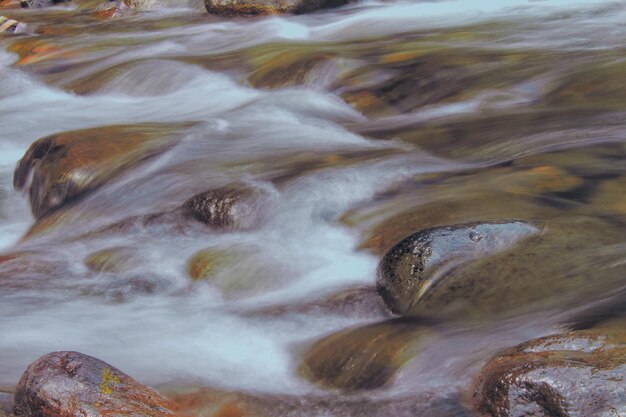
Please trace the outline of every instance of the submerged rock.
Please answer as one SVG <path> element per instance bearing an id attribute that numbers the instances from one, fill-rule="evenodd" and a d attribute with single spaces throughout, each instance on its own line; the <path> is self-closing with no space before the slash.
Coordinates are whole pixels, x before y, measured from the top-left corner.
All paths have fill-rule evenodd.
<path id="1" fill-rule="evenodd" d="M 25 33 L 27 29 L 27 25 L 26 24 L 13 19 L 8 18 L 4 16 L 0 16 L 0 35 L 15 35 Z"/>
<path id="2" fill-rule="evenodd" d="M 437 227 L 416 233 L 402 240 L 388 251 L 379 264 L 377 286 L 379 292 L 388 306 L 393 312 L 407 316 L 420 315 L 421 311 L 419 303 L 439 286 L 449 272 L 479 258 L 488 256 L 508 249 L 518 241 L 540 231 L 537 227 L 523 221 L 501 221 Z M 448 288 L 452 293 L 459 288 Z M 454 293 L 448 295 L 454 298 Z"/>
<path id="3" fill-rule="evenodd" d="M 310 301 L 261 308 L 250 313 L 253 316 L 280 316 L 296 314 L 308 314 L 312 313 L 325 314 L 333 314 L 348 317 L 371 318 L 389 318 L 390 314 L 384 303 L 373 286 L 360 286 L 339 291 L 322 298 Z"/>
<path id="4" fill-rule="evenodd" d="M 430 333 L 425 327 L 413 322 L 398 320 L 394 320 L 341 331 L 327 336 L 313 344 L 304 354 L 299 367 L 299 373 L 311 381 L 326 387 L 348 391 L 374 389 L 383 386 L 388 383 L 399 369 L 415 355 L 415 348 L 422 338 Z"/>
<path id="5" fill-rule="evenodd" d="M 204 249 L 197 252 L 187 261 L 187 273 L 193 281 L 205 281 L 221 292 L 223 296 L 230 298 L 244 297 L 279 288 L 286 278 L 292 276 L 292 272 L 270 254 L 263 251 L 259 247 L 244 245 L 237 245 L 228 247 L 217 247 Z"/>
<path id="6" fill-rule="evenodd" d="M 154 156 L 173 146 L 174 142 L 171 137 L 172 128 L 156 125 L 119 125 L 60 133 L 40 139 L 33 143 L 19 163 L 14 174 L 14 185 L 18 190 L 28 188 L 32 211 L 36 218 L 40 218 L 105 183 L 139 162 Z"/>
<path id="7" fill-rule="evenodd" d="M 626 385 L 624 379 L 626 372 L 626 346 L 622 327 L 622 336 L 600 334 L 592 332 L 574 332 L 537 339 L 521 344 L 490 361 L 481 372 L 473 398 L 477 411 L 496 417 L 523 417 L 527 416 L 564 417 L 585 417 L 589 416 L 606 417 L 620 416 L 626 414 Z"/>
<path id="8" fill-rule="evenodd" d="M 233 184 L 214 189 L 195 195 L 185 202 L 182 207 L 184 217 L 192 218 L 213 228 L 220 229 L 230 229 L 245 228 L 251 226 L 256 220 L 258 213 L 256 203 L 261 194 L 260 191 L 243 184 Z"/>
<path id="9" fill-rule="evenodd" d="M 126 271 L 132 268 L 135 263 L 134 251 L 130 248 L 126 247 L 112 247 L 95 252 L 87 256 L 84 261 L 86 267 L 95 272 L 106 272 L 117 273 Z"/>
<path id="10" fill-rule="evenodd" d="M 87 416 L 94 417 L 117 416 L 146 416 L 157 417 L 174 416 L 173 405 L 153 390 L 139 383 L 121 371 L 96 358 L 76 352 L 54 352 L 43 356 L 28 367 L 18 384 L 15 396 L 15 416 L 32 417 L 64 417 Z"/>
<path id="11" fill-rule="evenodd" d="M 268 15 L 286 13 L 306 13 L 325 8 L 337 7 L 349 3 L 351 0 L 205 0 L 205 7 L 209 13 L 229 16 L 248 15 Z"/>

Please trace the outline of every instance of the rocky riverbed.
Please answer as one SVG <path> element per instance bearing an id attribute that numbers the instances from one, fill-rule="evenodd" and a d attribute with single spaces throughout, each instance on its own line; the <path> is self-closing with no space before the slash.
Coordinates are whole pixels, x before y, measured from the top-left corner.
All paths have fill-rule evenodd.
<path id="1" fill-rule="evenodd" d="M 101 416 L 336 417 L 626 417 L 626 137 L 626 6 L 622 1 L 475 1 L 201 0 L 0 0 L 0 227 L 0 416 L 47 417 Z"/>

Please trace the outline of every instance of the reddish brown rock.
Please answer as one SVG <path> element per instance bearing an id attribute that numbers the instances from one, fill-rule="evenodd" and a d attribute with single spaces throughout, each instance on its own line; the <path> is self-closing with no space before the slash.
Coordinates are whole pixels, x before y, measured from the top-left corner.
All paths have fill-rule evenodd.
<path id="1" fill-rule="evenodd" d="M 96 358 L 76 352 L 53 352 L 43 356 L 28 367 L 18 384 L 15 396 L 15 416 L 32 417 L 77 417 L 144 416 L 159 417 L 174 416 L 173 405 L 153 390 L 141 384 L 114 367 Z"/>
<path id="2" fill-rule="evenodd" d="M 622 328 L 622 336 L 600 334 L 592 332 L 574 332 L 537 339 L 524 343 L 497 357 L 487 364 L 479 377 L 473 399 L 476 410 L 486 416 L 501 417 L 525 417 L 529 416 L 546 417 L 614 417 L 626 415 L 626 385 L 624 378 L 626 371 L 626 346 Z"/>
<path id="3" fill-rule="evenodd" d="M 65 132 L 40 139 L 33 143 L 19 163 L 14 174 L 14 185 L 17 190 L 28 188 L 32 211 L 36 218 L 40 218 L 105 183 L 139 162 L 159 154 L 175 143 L 171 136 L 173 129 L 169 126 L 147 124 L 113 126 Z"/>

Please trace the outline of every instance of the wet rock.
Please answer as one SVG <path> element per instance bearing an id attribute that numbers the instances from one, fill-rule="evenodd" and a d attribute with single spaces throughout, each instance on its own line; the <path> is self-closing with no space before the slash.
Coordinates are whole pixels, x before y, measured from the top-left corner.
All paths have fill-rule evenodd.
<path id="1" fill-rule="evenodd" d="M 369 318 L 382 318 L 389 317 L 390 313 L 374 287 L 360 287 L 350 288 L 330 295 L 321 299 L 308 302 L 266 307 L 251 313 L 254 316 L 279 316 L 291 314 L 307 314 L 311 313 L 322 314 L 333 314 L 350 317 Z"/>
<path id="2" fill-rule="evenodd" d="M 104 19 L 116 18 L 128 16 L 134 14 L 134 10 L 124 1 L 108 1 L 97 5 L 92 15 L 97 18 Z"/>
<path id="3" fill-rule="evenodd" d="M 84 261 L 85 265 L 91 270 L 95 272 L 108 272 L 117 273 L 127 271 L 133 267 L 135 263 L 134 251 L 130 248 L 124 247 L 114 247 L 101 250 L 93 253 L 86 257 Z"/>
<path id="4" fill-rule="evenodd" d="M 389 382 L 400 368 L 416 354 L 416 348 L 422 338 L 430 333 L 425 327 L 413 322 L 400 320 L 394 320 L 337 332 L 323 338 L 312 345 L 304 354 L 298 369 L 299 373 L 311 381 L 325 387 L 349 391 L 373 389 L 383 386 Z"/>
<path id="5" fill-rule="evenodd" d="M 21 34 L 26 32 L 27 28 L 26 24 L 13 19 L 8 18 L 4 16 L 0 16 L 0 35 L 16 35 Z"/>
<path id="6" fill-rule="evenodd" d="M 205 281 L 218 290 L 226 297 L 240 297 L 278 288 L 283 281 L 283 277 L 291 276 L 290 271 L 278 260 L 254 246 L 241 245 L 219 248 L 209 248 L 198 251 L 190 258 L 187 264 L 187 273 L 195 281 Z"/>
<path id="7" fill-rule="evenodd" d="M 229 16 L 250 15 L 269 15 L 287 13 L 294 13 L 298 14 L 312 12 L 319 9 L 341 6 L 350 2 L 350 0 L 286 0 L 282 1 L 278 0 L 205 0 L 205 7 L 209 13 Z"/>
<path id="8" fill-rule="evenodd" d="M 175 143 L 171 137 L 172 129 L 164 126 L 154 125 L 121 125 L 66 132 L 42 138 L 33 143 L 19 163 L 14 174 L 14 185 L 18 190 L 28 188 L 32 211 L 36 218 L 40 218 L 105 183 L 136 164 L 161 153 Z"/>
<path id="9" fill-rule="evenodd" d="M 593 195 L 592 200 L 596 207 L 602 210 L 618 216 L 626 217 L 626 176 L 622 176 L 616 179 L 606 181 L 601 184 Z"/>
<path id="10" fill-rule="evenodd" d="M 226 186 L 207 191 L 192 197 L 183 204 L 182 209 L 183 215 L 196 220 L 216 229 L 234 229 L 250 227 L 255 221 L 258 215 L 258 208 L 256 204 L 262 192 L 242 184 L 232 184 Z"/>
<path id="11" fill-rule="evenodd" d="M 496 417 L 515 417 L 536 416 L 555 417 L 620 416 L 626 414 L 626 385 L 623 380 L 626 373 L 626 345 L 622 326 L 621 336 L 607 335 L 591 332 L 574 332 L 541 338 L 524 343 L 500 355 L 488 363 L 481 372 L 473 398 L 477 411 Z"/>
<path id="12" fill-rule="evenodd" d="M 389 307 L 393 312 L 407 316 L 419 315 L 423 312 L 419 305 L 423 298 L 427 296 L 445 280 L 448 273 L 476 259 L 509 249 L 518 241 L 538 232 L 538 228 L 528 223 L 520 221 L 500 221 L 438 227 L 421 231 L 410 236 L 401 241 L 388 251 L 379 264 L 378 272 L 377 289 Z M 450 293 L 456 289 L 451 288 Z"/>
<path id="13" fill-rule="evenodd" d="M 73 417 L 78 415 L 85 416 L 147 416 L 156 417 L 173 416 L 172 404 L 153 390 L 139 383 L 119 370 L 98 359 L 76 352 L 54 352 L 43 356 L 28 367 L 18 384 L 15 396 L 15 416 L 34 417 Z"/>
<path id="14" fill-rule="evenodd" d="M 172 400 L 176 405 L 176 410 L 186 416 L 205 417 L 269 417 L 275 414 L 270 410 L 268 411 L 265 403 L 262 399 L 246 393 L 228 391 L 212 388 L 191 389 L 187 388 L 172 388 L 164 387 L 164 391 Z M 267 401 L 268 405 L 276 402 Z"/>
<path id="15" fill-rule="evenodd" d="M 21 6 L 25 8 L 43 8 L 50 7 L 63 2 L 67 0 L 21 0 Z"/>

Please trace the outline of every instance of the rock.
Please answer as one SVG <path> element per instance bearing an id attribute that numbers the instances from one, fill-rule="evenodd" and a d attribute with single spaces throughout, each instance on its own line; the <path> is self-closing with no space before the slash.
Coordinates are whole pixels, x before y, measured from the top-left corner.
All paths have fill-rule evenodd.
<path id="1" fill-rule="evenodd" d="M 4 16 L 0 16 L 0 35 L 15 35 L 25 33 L 27 29 L 27 24 L 8 18 Z"/>
<path id="2" fill-rule="evenodd" d="M 287 13 L 293 13 L 298 14 L 311 12 L 320 9 L 342 6 L 351 0 L 205 0 L 205 6 L 207 11 L 212 14 L 232 16 L 249 15 L 269 15 Z"/>
<path id="3" fill-rule="evenodd" d="M 253 246 L 240 245 L 220 248 L 209 248 L 198 251 L 190 258 L 187 264 L 187 272 L 194 281 L 206 280 L 213 287 L 217 289 L 226 297 L 238 297 L 251 295 L 278 288 L 284 282 L 283 277 L 291 276 L 290 271 L 286 270 L 284 265 L 270 255 Z"/>
<path id="4" fill-rule="evenodd" d="M 591 332 L 574 332 L 537 339 L 521 344 L 491 360 L 483 369 L 478 379 L 473 399 L 477 411 L 496 417 L 524 417 L 528 416 L 563 417 L 616 417 L 626 414 L 626 385 L 623 378 L 626 373 L 626 345 L 622 326 L 621 336 L 607 335 Z"/>
<path id="5" fill-rule="evenodd" d="M 614 215 L 624 217 L 626 216 L 626 176 L 622 176 L 615 179 L 605 181 L 599 185 L 595 193 L 593 194 L 592 201 L 596 209 L 608 212 Z"/>
<path id="6" fill-rule="evenodd" d="M 371 318 L 386 318 L 390 317 L 389 311 L 374 287 L 364 286 L 343 290 L 320 299 L 307 302 L 282 305 L 261 308 L 250 313 L 253 316 L 281 316 L 295 314 L 334 314 L 348 317 Z"/>
<path id="7" fill-rule="evenodd" d="M 101 250 L 93 253 L 86 257 L 84 261 L 86 267 L 95 272 L 106 272 L 117 273 L 127 271 L 133 267 L 135 259 L 133 251 L 131 248 L 123 247 L 114 247 Z"/>
<path id="8" fill-rule="evenodd" d="M 126 125 L 103 127 L 60 133 L 40 139 L 33 143 L 19 163 L 14 174 L 14 186 L 19 190 L 28 188 L 32 211 L 36 218 L 40 218 L 64 205 L 73 201 L 110 180 L 138 163 L 163 152 L 175 143 L 171 138 L 172 128 L 153 124 L 144 125 Z"/>
<path id="9" fill-rule="evenodd" d="M 50 7 L 55 5 L 59 3 L 65 2 L 67 0 L 21 0 L 21 6 L 25 8 L 41 8 Z"/>
<path id="10" fill-rule="evenodd" d="M 53 352 L 43 356 L 28 367 L 18 384 L 15 396 L 15 416 L 34 417 L 65 417 L 86 416 L 92 417 L 117 416 L 146 416 L 157 417 L 174 416 L 173 405 L 153 390 L 139 383 L 121 371 L 96 358 L 76 352 Z"/>
<path id="11" fill-rule="evenodd" d="M 385 322 L 363 326 L 331 334 L 314 343 L 304 354 L 298 369 L 299 373 L 311 381 L 328 388 L 334 388 L 346 391 L 366 390 L 378 388 L 388 383 L 399 369 L 415 355 L 415 349 L 420 340 L 429 333 L 425 327 L 413 322 L 401 320 L 393 320 Z"/>
<path id="12" fill-rule="evenodd" d="M 258 213 L 256 203 L 262 192 L 243 184 L 232 184 L 226 186 L 207 191 L 192 197 L 183 204 L 182 210 L 185 217 L 192 218 L 213 228 L 226 230 L 250 227 L 256 220 Z"/>
<path id="13" fill-rule="evenodd" d="M 437 227 L 421 231 L 406 238 L 390 249 L 380 262 L 378 270 L 377 288 L 387 305 L 393 312 L 407 316 L 417 315 L 421 312 L 418 306 L 422 299 L 439 286 L 449 272 L 479 258 L 510 249 L 517 241 L 539 232 L 538 228 L 528 223 L 520 221 L 501 221 Z"/>
<path id="14" fill-rule="evenodd" d="M 134 10 L 124 1 L 108 1 L 97 5 L 92 15 L 97 18 L 104 19 L 116 18 L 128 16 L 134 14 Z"/>

